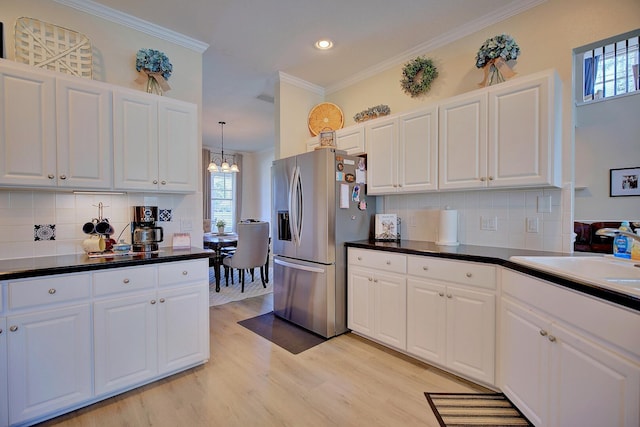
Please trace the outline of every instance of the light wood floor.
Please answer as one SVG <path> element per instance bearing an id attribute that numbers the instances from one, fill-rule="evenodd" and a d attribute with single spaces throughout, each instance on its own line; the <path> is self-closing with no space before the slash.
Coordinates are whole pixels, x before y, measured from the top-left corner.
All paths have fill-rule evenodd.
<path id="1" fill-rule="evenodd" d="M 323 426 L 439 426 L 422 392 L 465 392 L 486 390 L 352 334 L 339 336 L 297 355 L 293 355 L 241 326 L 237 322 L 272 310 L 272 294 L 210 308 L 211 344 L 211 360 L 206 364 L 41 424 L 48 426 Z"/>

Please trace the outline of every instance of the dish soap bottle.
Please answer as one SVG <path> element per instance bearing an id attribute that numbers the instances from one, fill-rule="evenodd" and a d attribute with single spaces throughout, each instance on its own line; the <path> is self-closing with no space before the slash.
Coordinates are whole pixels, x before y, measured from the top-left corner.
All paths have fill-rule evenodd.
<path id="1" fill-rule="evenodd" d="M 632 242 L 631 255 L 631 259 L 636 260 L 640 260 L 640 241 L 633 239 Z M 637 230 L 636 228 L 636 233 L 640 238 L 640 228 L 639 228 Z"/>
<path id="2" fill-rule="evenodd" d="M 613 243 L 613 255 L 616 257 L 630 259 L 631 257 L 631 243 L 632 239 L 625 236 L 621 234 L 615 236 Z M 620 224 L 619 230 L 631 233 L 632 231 L 628 221 L 625 221 Z"/>

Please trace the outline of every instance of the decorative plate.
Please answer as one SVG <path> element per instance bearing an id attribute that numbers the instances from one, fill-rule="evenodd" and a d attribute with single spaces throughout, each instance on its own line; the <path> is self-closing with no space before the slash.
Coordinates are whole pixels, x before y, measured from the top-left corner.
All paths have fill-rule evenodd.
<path id="1" fill-rule="evenodd" d="M 310 131 L 313 136 L 317 136 L 321 131 L 330 130 L 335 131 L 342 128 L 344 124 L 344 118 L 342 110 L 337 105 L 328 102 L 324 102 L 313 107 L 308 116 L 308 126 Z"/>

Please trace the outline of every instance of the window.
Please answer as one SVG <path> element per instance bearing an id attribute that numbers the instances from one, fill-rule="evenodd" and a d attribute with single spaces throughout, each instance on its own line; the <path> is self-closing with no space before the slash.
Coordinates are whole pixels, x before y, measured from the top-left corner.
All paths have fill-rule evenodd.
<path id="1" fill-rule="evenodd" d="M 638 66 L 639 62 L 639 41 L 640 29 L 616 37 L 576 49 L 577 67 L 580 71 L 577 75 L 582 75 L 582 96 L 578 100 L 586 103 L 595 100 L 613 97 L 638 91 L 640 83 Z"/>
<path id="2" fill-rule="evenodd" d="M 216 222 L 222 219 L 225 223 L 225 232 L 231 232 L 236 221 L 235 205 L 235 185 L 236 181 L 234 173 L 225 173 L 220 172 L 216 173 L 211 173 L 211 206 L 212 230 L 217 230 Z"/>

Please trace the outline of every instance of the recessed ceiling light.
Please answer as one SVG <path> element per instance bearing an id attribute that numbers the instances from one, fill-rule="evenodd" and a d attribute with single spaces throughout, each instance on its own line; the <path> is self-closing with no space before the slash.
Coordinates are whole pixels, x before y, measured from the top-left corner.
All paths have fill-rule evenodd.
<path id="1" fill-rule="evenodd" d="M 331 40 L 325 39 L 321 39 L 323 40 L 319 40 L 315 43 L 315 47 L 321 50 L 325 50 L 329 49 L 333 46 L 333 42 Z"/>

